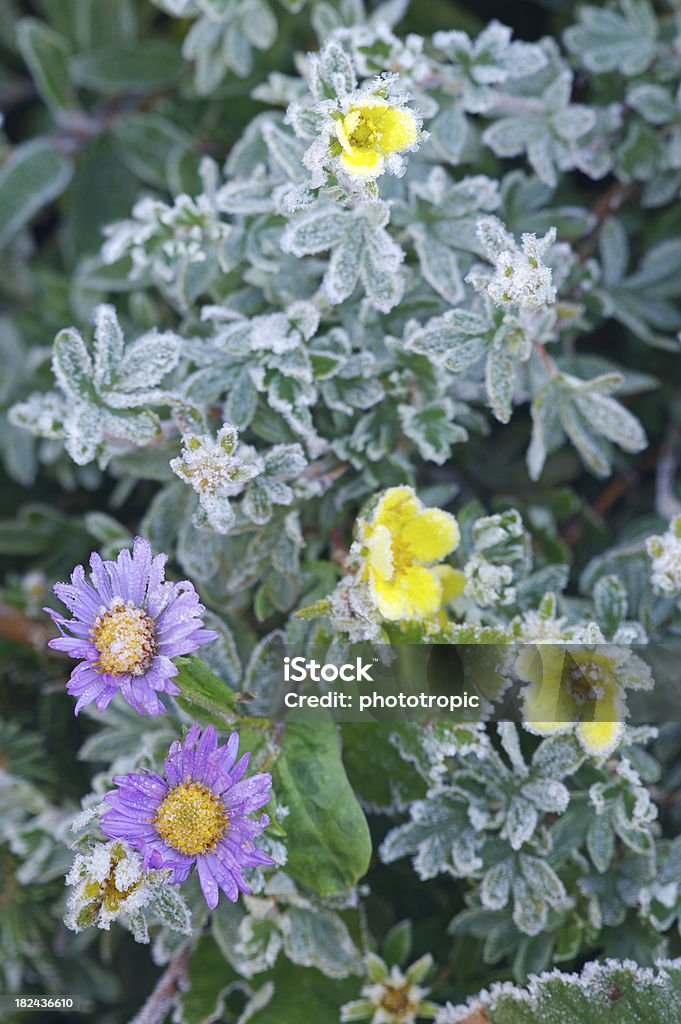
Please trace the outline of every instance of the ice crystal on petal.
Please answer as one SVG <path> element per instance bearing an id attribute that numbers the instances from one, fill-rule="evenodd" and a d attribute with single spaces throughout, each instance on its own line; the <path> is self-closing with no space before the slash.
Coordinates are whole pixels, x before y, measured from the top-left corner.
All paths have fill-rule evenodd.
<path id="1" fill-rule="evenodd" d="M 397 90 L 397 75 L 385 74 L 349 92 L 336 88 L 336 97 L 320 99 L 309 109 L 296 100 L 288 109 L 287 118 L 299 135 L 313 140 L 302 160 L 312 176 L 308 186 L 320 188 L 328 184 L 329 172 L 347 189 L 372 195 L 371 184 L 385 172 L 401 177 L 406 167 L 405 153 L 416 150 L 426 136 L 422 131 L 420 115 L 407 105 L 407 96 Z M 316 129 L 313 135 L 309 129 L 310 118 L 304 112 L 312 114 Z"/>

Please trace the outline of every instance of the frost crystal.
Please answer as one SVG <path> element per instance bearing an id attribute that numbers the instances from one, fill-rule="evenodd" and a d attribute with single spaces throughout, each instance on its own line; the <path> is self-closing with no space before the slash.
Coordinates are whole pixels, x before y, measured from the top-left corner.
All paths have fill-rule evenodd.
<path id="1" fill-rule="evenodd" d="M 671 522 L 667 531 L 663 534 L 650 537 L 646 543 L 646 549 L 652 561 L 651 583 L 657 592 L 666 595 L 675 595 L 681 592 L 681 516 L 677 516 Z"/>
<path id="2" fill-rule="evenodd" d="M 66 884 L 73 887 L 68 898 L 64 924 L 76 932 L 94 924 L 108 931 L 112 922 L 122 917 L 125 922 L 129 922 L 131 916 L 149 904 L 154 894 L 154 887 L 165 882 L 165 873 L 145 870 L 142 865 L 142 858 L 123 841 L 99 843 L 86 853 L 77 855 L 66 878 Z"/>
<path id="3" fill-rule="evenodd" d="M 515 600 L 516 593 L 515 588 L 511 585 L 513 581 L 513 569 L 507 565 L 493 565 L 480 555 L 474 555 L 467 562 L 464 570 L 466 579 L 464 594 L 481 607 L 485 608 L 497 605 L 505 605 L 512 604 Z"/>
<path id="4" fill-rule="evenodd" d="M 170 466 L 177 475 L 191 485 L 198 494 L 201 507 L 210 526 L 219 533 L 227 533 L 234 522 L 235 515 L 228 498 L 239 495 L 249 482 L 263 471 L 263 463 L 253 448 L 243 446 L 238 454 L 238 431 L 233 425 L 225 423 L 218 432 L 215 440 L 209 435 L 183 435 L 183 450 L 181 456 L 170 461 Z"/>
<path id="5" fill-rule="evenodd" d="M 474 270 L 468 279 L 478 290 L 486 292 L 498 307 L 515 306 L 522 310 L 532 310 L 555 302 L 556 290 L 552 283 L 552 270 L 541 262 L 544 255 L 556 239 L 556 229 L 552 228 L 539 240 L 535 234 L 522 234 L 522 249 L 496 217 L 485 217 L 478 220 L 477 231 L 478 238 L 486 255 L 495 266 L 495 274 L 490 278 L 480 278 Z"/>

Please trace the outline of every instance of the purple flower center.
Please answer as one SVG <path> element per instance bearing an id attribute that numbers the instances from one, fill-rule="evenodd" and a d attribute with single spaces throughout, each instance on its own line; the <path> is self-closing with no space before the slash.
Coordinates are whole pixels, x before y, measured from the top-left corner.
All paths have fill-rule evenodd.
<path id="1" fill-rule="evenodd" d="M 116 675 L 130 674 L 134 676 L 141 676 L 146 672 L 156 652 L 156 634 L 153 620 L 145 611 L 137 607 L 131 601 L 125 602 L 118 596 L 112 600 L 108 610 L 103 609 L 94 621 L 90 634 L 99 654 L 99 659 L 93 666 L 101 672 Z"/>
<path id="2" fill-rule="evenodd" d="M 152 821 L 157 832 L 168 845 L 184 854 L 195 855 L 213 851 L 230 824 L 221 798 L 205 785 L 188 780 L 172 788 L 160 804 Z"/>

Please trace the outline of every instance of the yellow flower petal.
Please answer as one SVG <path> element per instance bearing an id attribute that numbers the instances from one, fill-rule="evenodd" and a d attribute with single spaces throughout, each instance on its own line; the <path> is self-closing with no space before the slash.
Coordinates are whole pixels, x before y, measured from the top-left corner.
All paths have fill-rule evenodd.
<path id="1" fill-rule="evenodd" d="M 406 520 L 419 514 L 422 506 L 413 489 L 408 486 L 400 486 L 387 489 L 376 506 L 373 517 L 373 525 L 383 524 L 392 532 Z"/>
<path id="2" fill-rule="evenodd" d="M 388 621 L 398 621 L 409 617 L 409 608 L 407 596 L 399 583 L 389 582 L 376 575 L 372 575 L 370 579 L 370 590 L 376 607 L 380 615 Z"/>
<path id="3" fill-rule="evenodd" d="M 402 575 L 401 584 L 407 597 L 410 618 L 422 618 L 436 613 L 440 609 L 442 602 L 442 585 L 433 572 L 425 567 L 415 565 L 408 568 Z"/>
<path id="4" fill-rule="evenodd" d="M 366 565 L 368 572 L 377 574 L 381 579 L 390 580 L 394 573 L 392 546 L 392 538 L 389 530 L 384 525 L 380 524 L 374 528 L 368 542 Z"/>
<path id="5" fill-rule="evenodd" d="M 578 737 L 582 745 L 587 752 L 595 756 L 607 756 L 615 750 L 624 731 L 623 723 L 619 721 L 594 721 L 580 723 L 577 730 Z"/>
<path id="6" fill-rule="evenodd" d="M 451 514 L 439 509 L 427 509 L 404 523 L 400 529 L 398 543 L 402 542 L 408 546 L 413 558 L 422 562 L 433 562 L 443 558 L 456 548 L 460 540 L 460 534 L 457 522 Z"/>
<path id="7" fill-rule="evenodd" d="M 356 177 L 376 177 L 381 173 L 385 162 L 384 158 L 380 153 L 369 151 L 353 150 L 351 153 L 343 152 L 340 157 L 340 161 L 341 165 L 346 172 Z"/>
<path id="8" fill-rule="evenodd" d="M 381 145 L 384 152 L 388 153 L 401 151 L 413 145 L 418 135 L 416 120 L 413 115 L 408 109 L 392 107 L 387 107 L 379 116 L 377 120 L 381 131 Z"/>
<path id="9" fill-rule="evenodd" d="M 453 601 L 463 593 L 466 581 L 465 573 L 448 565 L 437 565 L 432 567 L 430 571 L 434 573 L 440 581 L 442 588 L 442 600 L 443 604 L 447 604 Z"/>
<path id="10" fill-rule="evenodd" d="M 391 621 L 410 619 L 421 619 L 434 614 L 440 610 L 442 599 L 442 586 L 432 571 L 421 566 L 411 566 L 393 580 L 387 581 L 375 575 L 371 577 L 371 590 L 378 610 L 382 617 Z"/>

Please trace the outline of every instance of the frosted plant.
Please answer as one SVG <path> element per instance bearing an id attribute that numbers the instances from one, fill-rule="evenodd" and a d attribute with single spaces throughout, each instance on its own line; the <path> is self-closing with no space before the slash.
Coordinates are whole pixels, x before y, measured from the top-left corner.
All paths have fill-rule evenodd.
<path id="1" fill-rule="evenodd" d="M 239 445 L 237 428 L 226 422 L 219 430 L 215 439 L 209 435 L 185 435 L 182 439 L 183 446 L 182 455 L 169 463 L 172 470 L 198 493 L 201 508 L 209 525 L 219 533 L 227 533 L 234 521 L 235 515 L 228 499 L 241 493 L 249 482 L 263 471 L 265 465 L 252 448 Z"/>
<path id="2" fill-rule="evenodd" d="M 485 291 L 497 306 L 515 306 L 521 310 L 532 310 L 555 302 L 556 290 L 552 283 L 552 270 L 541 262 L 546 252 L 556 240 L 556 231 L 553 227 L 540 240 L 533 234 L 523 234 L 520 247 L 496 217 L 485 217 L 478 221 L 477 232 L 480 243 L 487 256 L 495 265 L 495 273 L 491 279 L 485 280 L 475 272 L 469 279 L 478 290 Z"/>
<path id="3" fill-rule="evenodd" d="M 361 560 L 360 578 L 368 581 L 371 598 L 380 615 L 387 620 L 403 620 L 424 618 L 439 611 L 443 598 L 443 584 L 440 569 L 447 575 L 456 572 L 451 568 L 432 564 L 440 561 L 459 544 L 459 531 L 455 518 L 440 509 L 424 509 L 411 487 L 390 488 L 380 498 L 370 519 L 360 519 L 356 550 Z"/>
<path id="4" fill-rule="evenodd" d="M 675 596 L 681 589 L 681 516 L 677 516 L 670 524 L 668 530 L 664 534 L 652 536 L 646 540 L 646 549 L 652 563 L 651 582 L 657 592 L 666 595 Z"/>
<path id="5" fill-rule="evenodd" d="M 218 271 L 226 272 L 234 265 L 231 237 L 234 229 L 222 219 L 216 204 L 211 182 L 216 174 L 212 161 L 204 160 L 200 173 L 207 191 L 193 197 L 183 193 L 176 197 L 172 205 L 151 197 L 142 198 L 133 206 L 131 219 L 110 224 L 105 231 L 108 238 L 102 248 L 102 258 L 105 264 L 115 263 L 127 256 L 132 260 L 131 280 L 149 278 L 184 306 L 199 292 L 204 290 Z"/>
<path id="6" fill-rule="evenodd" d="M 415 1024 L 418 1019 L 433 1019 L 438 1008 L 426 999 L 429 990 L 420 985 L 432 967 L 433 960 L 429 953 L 414 963 L 403 972 L 396 964 L 389 969 L 385 962 L 375 954 L 368 954 L 365 960 L 368 982 L 362 989 L 362 999 L 345 1004 L 341 1009 L 340 1021 L 344 1022 L 367 1021 L 371 1024 Z"/>
<path id="7" fill-rule="evenodd" d="M 93 924 L 108 931 L 112 922 L 122 917 L 127 923 L 152 901 L 155 887 L 165 884 L 166 880 L 162 872 L 144 870 L 141 857 L 124 842 L 96 843 L 87 853 L 77 855 L 65 881 L 73 888 L 68 898 L 65 922 L 72 930 L 79 931 Z"/>
<path id="8" fill-rule="evenodd" d="M 421 130 L 421 120 L 417 112 L 407 106 L 408 98 L 398 87 L 398 76 L 386 74 L 357 88 L 354 70 L 338 44 L 330 44 L 318 54 L 309 56 L 309 81 L 314 103 L 307 106 L 295 101 L 288 109 L 287 119 L 301 138 L 313 139 L 302 160 L 311 174 L 308 189 L 319 189 L 336 179 L 351 192 L 373 195 L 372 183 L 385 172 L 401 176 L 406 168 L 405 152 L 415 150 L 425 137 Z"/>
<path id="9" fill-rule="evenodd" d="M 514 603 L 516 595 L 515 589 L 512 585 L 513 579 L 513 569 L 506 565 L 494 565 L 488 562 L 483 556 L 476 555 L 467 561 L 464 570 L 466 580 L 464 593 L 482 608 L 499 605 L 503 606 Z"/>

